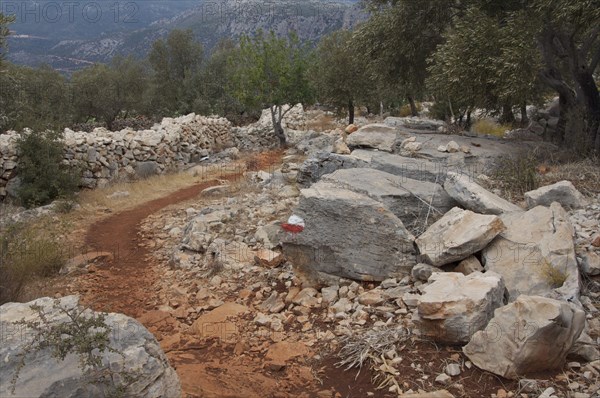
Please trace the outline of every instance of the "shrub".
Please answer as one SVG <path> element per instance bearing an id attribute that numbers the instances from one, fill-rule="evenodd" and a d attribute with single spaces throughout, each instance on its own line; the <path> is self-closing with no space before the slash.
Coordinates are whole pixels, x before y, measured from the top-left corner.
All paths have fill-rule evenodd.
<path id="1" fill-rule="evenodd" d="M 511 130 L 512 128 L 511 126 L 503 125 L 497 123 L 492 120 L 488 119 L 481 119 L 474 123 L 471 129 L 473 131 L 483 135 L 490 135 L 499 137 L 503 137 L 506 130 Z"/>
<path id="2" fill-rule="evenodd" d="M 48 276 L 58 272 L 65 262 L 65 254 L 58 242 L 58 238 L 46 232 L 40 232 L 37 228 L 20 224 L 12 224 L 2 228 L 0 235 L 0 305 L 13 301 L 17 301 L 26 284 L 38 276 Z"/>
<path id="3" fill-rule="evenodd" d="M 407 117 L 412 116 L 412 112 L 411 109 L 410 104 L 404 104 L 399 110 L 399 117 Z M 422 106 L 419 102 L 415 103 L 418 113 L 422 112 Z"/>
<path id="4" fill-rule="evenodd" d="M 57 198 L 67 198 L 72 196 L 77 190 L 79 183 L 79 178 L 76 170 L 69 169 L 68 165 L 63 164 L 64 143 L 60 141 L 61 134 L 53 131 L 39 132 L 22 133 L 17 142 L 19 157 L 18 173 L 21 184 L 17 191 L 17 196 L 24 206 L 31 207 L 47 204 Z"/>
<path id="5" fill-rule="evenodd" d="M 500 158 L 497 162 L 491 175 L 492 179 L 496 184 L 491 184 L 502 190 L 503 196 L 509 199 L 518 200 L 523 198 L 524 193 L 538 188 L 540 183 L 537 171 L 538 161 L 537 153 L 531 152 L 523 156 L 507 156 Z"/>
<path id="6" fill-rule="evenodd" d="M 431 105 L 429 109 L 428 116 L 433 119 L 446 121 L 450 119 L 451 113 L 449 105 L 446 101 L 436 101 Z"/>

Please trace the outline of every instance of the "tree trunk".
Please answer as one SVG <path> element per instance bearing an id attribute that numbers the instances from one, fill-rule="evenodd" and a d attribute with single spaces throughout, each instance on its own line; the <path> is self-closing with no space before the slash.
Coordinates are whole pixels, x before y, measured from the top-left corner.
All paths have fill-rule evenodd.
<path id="1" fill-rule="evenodd" d="M 559 118 L 554 136 L 552 137 L 552 141 L 558 145 L 563 144 L 564 140 L 569 117 L 569 115 L 574 107 L 574 104 L 570 102 L 568 97 L 561 94 L 559 96 Z"/>
<path id="2" fill-rule="evenodd" d="M 419 116 L 417 107 L 416 106 L 414 99 L 410 94 L 409 96 L 408 94 L 407 99 L 410 105 L 411 111 L 411 115 L 414 116 Z"/>
<path id="3" fill-rule="evenodd" d="M 587 129 L 587 133 L 590 145 L 593 145 L 593 150 L 600 153 L 600 137 L 598 137 L 600 125 L 600 95 L 592 74 L 585 69 L 576 75 L 577 82 L 580 87 L 583 96 L 582 101 L 585 105 L 586 109 Z"/>
<path id="4" fill-rule="evenodd" d="M 502 110 L 502 114 L 500 120 L 501 123 L 513 123 L 515 122 L 515 118 L 512 109 L 509 105 L 503 105 Z"/>
<path id="5" fill-rule="evenodd" d="M 280 105 L 276 105 L 270 107 L 270 108 L 275 136 L 279 139 L 281 147 L 285 147 L 287 143 L 283 128 L 281 124 L 283 116 L 282 115 L 282 110 Z"/>
<path id="6" fill-rule="evenodd" d="M 468 131 L 470 130 L 472 122 L 471 119 L 471 110 L 470 108 L 467 112 L 467 116 L 464 129 Z"/>
<path id="7" fill-rule="evenodd" d="M 526 103 L 524 102 L 523 102 L 520 107 L 521 117 L 521 125 L 524 127 L 528 125 L 529 123 L 529 121 L 527 113 Z"/>
<path id="8" fill-rule="evenodd" d="M 355 113 L 354 104 L 352 99 L 349 99 L 348 104 L 348 112 L 349 124 L 353 124 L 354 122 Z"/>

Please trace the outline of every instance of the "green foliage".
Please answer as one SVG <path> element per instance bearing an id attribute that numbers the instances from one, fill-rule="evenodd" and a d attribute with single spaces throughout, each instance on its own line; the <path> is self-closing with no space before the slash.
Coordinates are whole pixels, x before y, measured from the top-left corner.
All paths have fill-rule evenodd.
<path id="1" fill-rule="evenodd" d="M 191 30 L 172 30 L 165 41 L 161 39 L 154 42 L 152 49 L 148 57 L 149 62 L 153 70 L 152 85 L 152 102 L 151 107 L 152 111 L 161 115 L 176 112 L 183 114 L 191 112 L 194 100 L 198 97 L 196 90 L 201 83 L 199 75 L 203 57 L 203 47 L 201 43 L 196 41 Z"/>
<path id="2" fill-rule="evenodd" d="M 498 124 L 492 120 L 488 119 L 480 119 L 473 124 L 471 130 L 479 134 L 484 135 L 490 135 L 502 138 L 507 130 L 511 130 L 512 128 L 511 126 Z"/>
<path id="3" fill-rule="evenodd" d="M 105 122 L 108 129 L 112 129 L 112 125 L 116 118 L 126 111 L 133 111 L 142 107 L 144 95 L 147 87 L 147 74 L 143 65 L 132 57 L 115 57 L 110 65 L 96 64 L 75 73 L 72 78 L 74 97 L 74 105 L 77 119 L 85 121 L 92 117 L 97 118 Z"/>
<path id="4" fill-rule="evenodd" d="M 0 66 L 2 66 L 2 61 L 5 55 L 5 51 L 7 46 L 6 38 L 9 36 L 10 32 L 7 26 L 11 23 L 14 22 L 15 18 L 14 16 L 6 16 L 2 13 L 0 13 Z"/>
<path id="5" fill-rule="evenodd" d="M 281 144 L 285 146 L 285 137 L 281 126 L 281 122 L 286 112 L 281 108 L 288 103 L 292 105 L 300 102 L 305 104 L 312 101 L 313 96 L 307 75 L 308 67 L 312 61 L 311 54 L 306 46 L 301 44 L 296 34 L 292 33 L 288 38 L 279 38 L 272 32 L 266 35 L 261 30 L 252 38 L 244 35 L 240 40 L 240 49 L 229 60 L 229 65 L 232 69 L 231 81 L 228 87 L 230 94 L 248 108 L 255 109 L 271 108 L 271 112 L 275 133 L 279 139 Z"/>
<path id="6" fill-rule="evenodd" d="M 366 72 L 376 81 L 380 99 L 395 102 L 408 97 L 418 99 L 425 94 L 425 80 L 427 76 L 427 60 L 443 40 L 442 34 L 452 19 L 454 1 L 450 0 L 400 0 L 391 2 L 375 1 L 377 7 L 373 16 L 355 31 L 353 40 L 357 56 L 368 60 L 368 68 Z"/>
<path id="7" fill-rule="evenodd" d="M 135 382 L 136 376 L 124 371 L 117 372 L 106 367 L 102 362 L 102 353 L 107 352 L 118 354 L 124 359 L 124 354 L 110 346 L 110 336 L 112 329 L 106 322 L 106 313 L 95 313 L 80 307 L 68 308 L 61 306 L 59 300 L 55 300 L 53 304 L 53 310 L 61 315 L 57 318 L 53 319 L 45 312 L 43 307 L 34 305 L 30 307 L 37 315 L 35 319 L 26 321 L 22 320 L 15 323 L 21 325 L 32 331 L 32 338 L 23 351 L 19 353 L 20 361 L 11 381 L 12 391 L 14 395 L 17 380 L 25 364 L 27 356 L 41 350 L 50 349 L 53 357 L 63 362 L 69 353 L 78 356 L 81 370 L 88 378 L 91 384 L 109 384 L 108 396 L 119 397 L 126 396 L 128 386 Z"/>
<path id="8" fill-rule="evenodd" d="M 55 199 L 69 197 L 75 193 L 79 184 L 79 178 L 77 172 L 71 169 L 63 163 L 64 144 L 61 140 L 61 134 L 53 131 L 22 133 L 17 142 L 19 157 L 18 176 L 20 180 L 20 185 L 17 194 L 23 205 L 30 207 L 47 204 Z"/>
<path id="9" fill-rule="evenodd" d="M 0 73 L 0 92 L 0 129 L 11 129 L 20 130 L 27 127 L 37 130 L 56 129 L 63 127 L 69 122 L 71 109 L 71 98 L 68 83 L 64 76 L 57 71 L 45 65 L 37 68 L 22 67 L 6 63 L 4 73 Z"/>
<path id="10" fill-rule="evenodd" d="M 541 266 L 541 273 L 545 280 L 554 288 L 559 288 L 564 285 L 565 281 L 567 280 L 567 274 L 561 270 L 557 269 L 551 264 L 547 261 L 544 260 Z"/>
<path id="11" fill-rule="evenodd" d="M 59 271 L 64 264 L 65 257 L 57 236 L 52 233 L 41 233 L 36 229 L 20 223 L 15 223 L 3 226 L 0 230 L 0 304 L 17 301 L 27 283 L 38 277 L 52 275 Z"/>
<path id="12" fill-rule="evenodd" d="M 352 32 L 345 30 L 338 30 L 321 39 L 317 49 L 315 63 L 311 65 L 309 74 L 316 89 L 319 101 L 336 106 L 338 109 L 343 108 L 353 111 L 347 108 L 362 104 L 369 100 L 375 84 L 366 72 L 367 64 L 364 57 L 357 57 L 352 47 Z"/>

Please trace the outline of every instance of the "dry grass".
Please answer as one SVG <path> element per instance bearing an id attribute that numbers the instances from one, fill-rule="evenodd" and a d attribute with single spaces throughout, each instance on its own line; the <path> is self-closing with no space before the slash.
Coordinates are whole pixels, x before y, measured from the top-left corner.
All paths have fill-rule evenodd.
<path id="1" fill-rule="evenodd" d="M 596 157 L 582 160 L 578 160 L 556 165 L 548 165 L 544 163 L 537 167 L 540 174 L 540 180 L 542 185 L 547 185 L 555 183 L 559 181 L 566 180 L 571 181 L 580 192 L 587 196 L 593 196 L 600 193 L 600 158 Z"/>
<path id="2" fill-rule="evenodd" d="M 508 125 L 501 125 L 490 119 L 482 119 L 475 122 L 471 127 L 471 131 L 484 135 L 490 135 L 498 137 L 503 137 L 506 130 L 510 130 L 513 128 Z"/>
<path id="3" fill-rule="evenodd" d="M 333 116 L 322 114 L 308 121 L 306 126 L 308 130 L 313 130 L 319 132 L 323 132 L 333 130 L 339 127 L 335 121 L 335 119 Z"/>
<path id="4" fill-rule="evenodd" d="M 163 197 L 178 190 L 207 181 L 221 178 L 226 175 L 246 171 L 245 162 L 242 161 L 226 165 L 215 165 L 197 166 L 182 172 L 153 176 L 146 179 L 130 182 L 117 182 L 106 187 L 82 192 L 77 200 L 82 208 L 74 213 L 94 211 L 101 209 L 108 209 L 114 212 L 122 211 L 133 208 L 143 203 Z M 118 195 L 124 192 L 128 195 Z"/>

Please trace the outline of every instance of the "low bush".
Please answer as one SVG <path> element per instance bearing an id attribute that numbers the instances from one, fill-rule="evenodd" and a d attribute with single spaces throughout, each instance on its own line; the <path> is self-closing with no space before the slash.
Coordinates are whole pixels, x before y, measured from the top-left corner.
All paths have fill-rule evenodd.
<path id="1" fill-rule="evenodd" d="M 412 111 L 410 105 L 411 104 L 404 104 L 399 110 L 399 117 L 408 117 L 412 116 Z M 421 104 L 417 102 L 416 104 L 417 112 L 422 112 L 422 106 Z"/>
<path id="2" fill-rule="evenodd" d="M 482 119 L 475 122 L 471 128 L 471 131 L 475 132 L 482 135 L 490 135 L 498 137 L 503 137 L 505 132 L 512 129 L 512 127 L 507 125 L 502 125 L 497 123 L 492 120 L 488 119 Z"/>
<path id="3" fill-rule="evenodd" d="M 58 198 L 71 198 L 78 189 L 80 180 L 78 170 L 74 170 L 63 163 L 64 143 L 60 140 L 62 134 L 52 131 L 36 132 L 23 133 L 17 141 L 17 146 L 19 153 L 18 175 L 21 182 L 16 194 L 24 206 L 33 207 L 47 204 Z"/>
<path id="4" fill-rule="evenodd" d="M 491 174 L 492 182 L 488 188 L 499 188 L 505 198 L 515 201 L 523 199 L 524 193 L 538 188 L 540 185 L 540 181 L 538 172 L 539 156 L 541 156 L 533 151 L 525 155 L 506 156 L 501 158 L 497 161 Z"/>
<path id="5" fill-rule="evenodd" d="M 43 232 L 36 227 L 19 223 L 3 226 L 0 235 L 0 305 L 9 302 L 17 301 L 27 283 L 38 277 L 49 276 L 57 273 L 66 261 L 66 254 L 59 243 L 59 238 L 51 233 Z"/>

